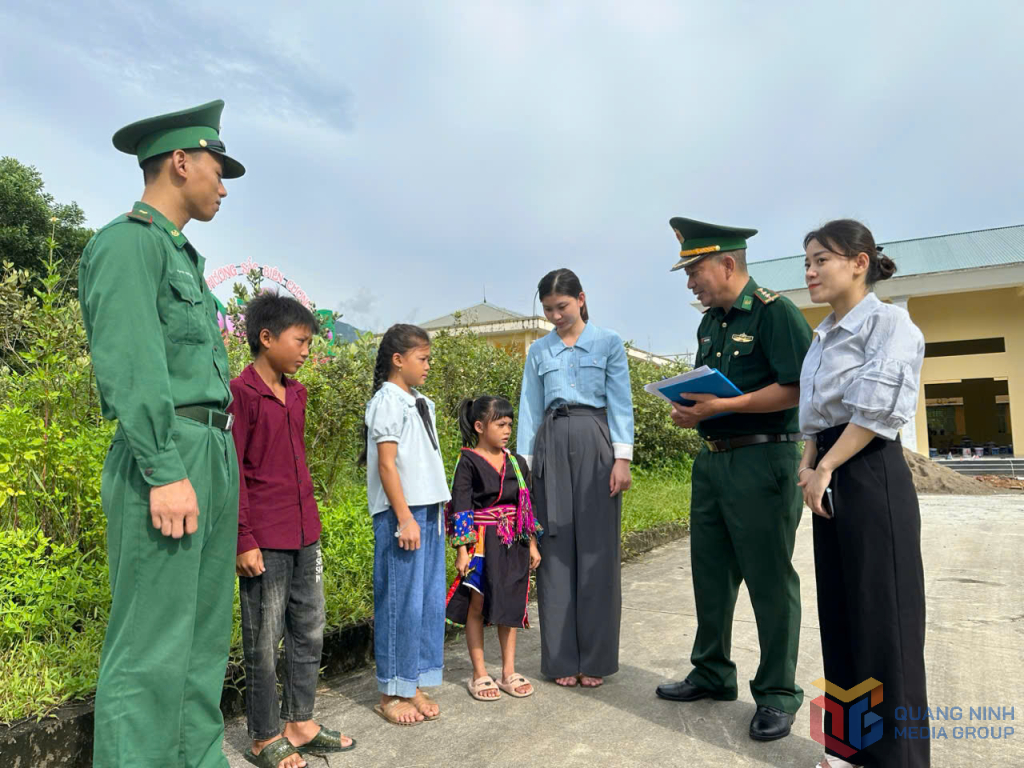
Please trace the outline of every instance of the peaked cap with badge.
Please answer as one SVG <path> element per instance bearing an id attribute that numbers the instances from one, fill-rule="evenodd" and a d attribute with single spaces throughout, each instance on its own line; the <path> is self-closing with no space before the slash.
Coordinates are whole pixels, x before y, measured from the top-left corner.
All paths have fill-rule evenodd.
<path id="1" fill-rule="evenodd" d="M 681 217 L 673 217 L 669 222 L 681 246 L 679 261 L 669 271 L 676 271 L 696 263 L 714 253 L 733 251 L 747 248 L 746 240 L 756 235 L 758 230 L 749 228 L 739 228 L 717 225 Z"/>
<path id="2" fill-rule="evenodd" d="M 137 121 L 118 130 L 113 137 L 113 145 L 121 152 L 137 156 L 140 166 L 150 158 L 177 150 L 205 149 L 221 157 L 223 164 L 223 179 L 238 178 L 245 173 L 245 166 L 226 154 L 226 147 L 220 137 L 221 115 L 224 105 L 224 100 L 216 100 L 199 106 Z"/>

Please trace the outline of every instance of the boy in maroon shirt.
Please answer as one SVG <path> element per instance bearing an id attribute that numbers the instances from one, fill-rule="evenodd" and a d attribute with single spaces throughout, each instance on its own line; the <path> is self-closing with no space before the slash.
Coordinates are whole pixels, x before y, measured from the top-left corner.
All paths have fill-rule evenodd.
<path id="1" fill-rule="evenodd" d="M 240 468 L 239 526 L 236 571 L 239 576 L 248 730 L 253 746 L 244 757 L 261 768 L 303 768 L 306 764 L 301 754 L 345 751 L 354 747 L 354 741 L 313 721 L 313 707 L 321 657 L 325 619 L 320 543 L 321 525 L 305 454 L 304 428 L 307 393 L 303 385 L 291 377 L 305 362 L 318 324 L 313 314 L 295 299 L 266 292 L 244 305 L 247 338 L 254 360 L 231 384 L 233 400 L 228 410 L 234 417 L 233 432 Z M 276 672 L 277 650 L 283 636 L 286 656 L 282 707 L 278 703 Z"/>

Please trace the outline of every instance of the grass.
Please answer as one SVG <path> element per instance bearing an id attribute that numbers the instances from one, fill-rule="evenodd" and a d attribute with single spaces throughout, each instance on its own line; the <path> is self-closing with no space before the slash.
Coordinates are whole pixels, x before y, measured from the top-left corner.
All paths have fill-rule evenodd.
<path id="1" fill-rule="evenodd" d="M 664 523 L 689 520 L 691 463 L 687 461 L 670 467 L 655 469 L 636 468 L 633 473 L 633 487 L 624 496 L 622 523 L 623 533 L 648 530 Z"/>
<path id="2" fill-rule="evenodd" d="M 0 669 L 4 670 L 0 691 L 0 723 L 14 723 L 25 719 L 42 718 L 67 701 L 86 698 L 94 692 L 104 629 L 101 621 L 78 622 L 70 629 L 12 643 L 0 651 Z M 373 535 L 363 485 L 348 485 L 331 500 L 321 504 L 323 556 L 328 630 L 369 618 L 373 608 L 372 581 Z M 657 469 L 635 469 L 633 487 L 624 497 L 622 532 L 646 530 L 668 522 L 689 520 L 690 470 L 689 462 Z M 86 576 L 96 583 L 90 586 L 107 590 L 105 561 L 73 576 L 79 581 Z M 241 640 L 238 603 L 236 599 L 231 660 L 239 661 Z M 453 574 L 454 549 L 449 551 L 449 581 Z M 71 583 L 54 585 L 56 590 L 68 589 Z M 106 616 L 105 605 L 99 613 Z"/>

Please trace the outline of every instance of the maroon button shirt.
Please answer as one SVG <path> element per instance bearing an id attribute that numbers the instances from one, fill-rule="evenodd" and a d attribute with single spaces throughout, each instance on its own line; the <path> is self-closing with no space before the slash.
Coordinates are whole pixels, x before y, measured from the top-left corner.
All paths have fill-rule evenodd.
<path id="1" fill-rule="evenodd" d="M 285 403 L 281 402 L 250 364 L 230 384 L 233 400 L 227 410 L 236 417 L 232 430 L 240 467 L 239 528 L 237 554 L 254 549 L 300 549 L 320 539 L 321 524 L 306 459 L 304 430 L 307 395 L 305 387 L 295 380 L 285 376 Z"/>

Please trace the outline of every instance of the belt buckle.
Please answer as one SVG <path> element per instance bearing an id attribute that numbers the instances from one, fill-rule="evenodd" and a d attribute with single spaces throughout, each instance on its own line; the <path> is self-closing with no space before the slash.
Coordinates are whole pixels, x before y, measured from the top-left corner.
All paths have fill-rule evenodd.
<path id="1" fill-rule="evenodd" d="M 718 452 L 718 450 L 715 441 L 712 441 L 705 438 L 704 442 L 706 446 L 710 452 Z"/>
<path id="2" fill-rule="evenodd" d="M 227 432 L 231 431 L 234 420 L 234 414 L 229 413 L 226 414 L 227 418 L 226 423 L 223 429 L 223 431 Z"/>

